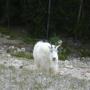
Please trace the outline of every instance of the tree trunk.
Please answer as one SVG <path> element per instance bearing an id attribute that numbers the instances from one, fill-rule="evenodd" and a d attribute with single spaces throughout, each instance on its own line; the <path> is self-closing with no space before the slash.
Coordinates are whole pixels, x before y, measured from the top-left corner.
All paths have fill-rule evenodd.
<path id="1" fill-rule="evenodd" d="M 10 28 L 10 22 L 9 11 L 9 0 L 7 0 L 7 19 L 8 31 Z"/>
<path id="2" fill-rule="evenodd" d="M 74 36 L 75 40 L 78 40 L 78 35 L 80 38 L 81 34 L 81 29 L 79 32 L 79 28 L 81 16 L 82 12 L 83 0 L 80 0 L 80 4 L 78 13 L 76 26 L 74 30 Z"/>
<path id="3" fill-rule="evenodd" d="M 80 23 L 81 13 L 82 12 L 83 0 L 81 0 L 80 3 L 79 11 L 78 14 L 77 21 L 77 25 Z"/>
<path id="4" fill-rule="evenodd" d="M 51 4 L 51 0 L 49 0 L 48 7 L 48 14 L 47 27 L 47 40 L 49 36 L 49 32 L 50 20 L 50 14 Z"/>

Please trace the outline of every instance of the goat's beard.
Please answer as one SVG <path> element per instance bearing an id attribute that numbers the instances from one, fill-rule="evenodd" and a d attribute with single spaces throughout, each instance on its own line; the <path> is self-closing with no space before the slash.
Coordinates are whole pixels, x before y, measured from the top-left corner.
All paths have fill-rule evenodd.
<path id="1" fill-rule="evenodd" d="M 59 72 L 59 68 L 58 63 L 55 64 L 54 62 L 52 65 L 51 63 L 50 70 L 50 71 L 56 74 Z"/>

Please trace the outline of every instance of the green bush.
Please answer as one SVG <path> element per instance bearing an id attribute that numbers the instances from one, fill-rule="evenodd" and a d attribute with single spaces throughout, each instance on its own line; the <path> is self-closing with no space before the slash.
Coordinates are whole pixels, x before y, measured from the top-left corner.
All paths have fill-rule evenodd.
<path id="1" fill-rule="evenodd" d="M 56 44 L 58 44 L 58 42 L 60 39 L 60 37 L 59 37 L 55 35 L 49 39 L 51 43 Z"/>
<path id="2" fill-rule="evenodd" d="M 24 36 L 23 41 L 28 44 L 32 42 L 33 40 L 32 41 L 31 37 L 25 37 Z"/>
<path id="3" fill-rule="evenodd" d="M 37 40 L 30 37 L 30 36 L 26 36 L 22 38 L 25 43 L 28 44 L 33 44 L 34 45 L 35 44 Z"/>
<path id="4" fill-rule="evenodd" d="M 90 57 L 90 50 L 83 48 L 82 47 L 79 51 L 80 53 L 80 57 Z"/>
<path id="5" fill-rule="evenodd" d="M 70 49 L 66 43 L 62 44 L 62 46 L 60 47 L 59 54 L 59 58 L 60 60 L 64 60 L 67 59 L 67 58 L 70 54 L 71 53 Z M 55 35 L 54 36 L 50 38 L 50 42 L 56 45 L 58 45 L 58 41 L 61 40 L 60 37 L 59 37 Z M 63 50 L 62 48 L 63 45 Z"/>
<path id="6" fill-rule="evenodd" d="M 59 58 L 60 60 L 64 60 L 67 59 L 67 58 L 70 54 L 70 50 L 68 48 L 64 48 L 63 51 L 62 49 L 60 53 L 59 51 Z"/>
<path id="7" fill-rule="evenodd" d="M 68 45 L 66 45 L 68 44 L 64 42 L 62 45 L 62 47 L 60 47 L 61 49 L 59 52 L 59 58 L 60 60 L 64 60 L 68 58 L 68 55 L 69 57 L 72 51 L 72 48 Z"/>

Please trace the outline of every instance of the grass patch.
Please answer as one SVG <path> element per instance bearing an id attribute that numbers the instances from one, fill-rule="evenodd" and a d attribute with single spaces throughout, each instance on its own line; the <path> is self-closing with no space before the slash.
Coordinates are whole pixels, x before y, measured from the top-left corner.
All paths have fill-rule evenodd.
<path id="1" fill-rule="evenodd" d="M 1 69 L 5 69 L 6 67 L 2 64 L 0 64 L 0 72 L 1 70 Z"/>
<path id="2" fill-rule="evenodd" d="M 33 40 L 30 36 L 26 36 L 21 39 L 25 42 L 23 43 L 29 44 L 33 44 L 33 45 L 38 41 L 34 39 Z"/>
<path id="3" fill-rule="evenodd" d="M 80 57 L 90 57 L 90 50 L 86 48 L 79 48 L 78 51 L 80 53 Z"/>
<path id="4" fill-rule="evenodd" d="M 10 55 L 17 57 L 29 59 L 32 59 L 33 57 L 32 53 L 26 52 L 15 52 L 17 53 L 13 53 Z"/>
<path id="5" fill-rule="evenodd" d="M 66 43 L 63 43 L 59 50 L 59 54 L 58 55 L 60 60 L 64 60 L 67 59 L 67 58 L 70 54 L 71 53 L 70 49 Z M 58 45 L 58 41 L 61 40 L 60 37 L 59 37 L 55 35 L 54 36 L 50 38 L 50 42 L 56 45 Z M 63 50 L 62 48 L 63 45 Z"/>
<path id="6" fill-rule="evenodd" d="M 58 44 L 58 41 L 61 39 L 57 36 L 55 35 L 48 40 L 53 44 Z"/>
<path id="7" fill-rule="evenodd" d="M 4 37 L 4 35 L 9 35 L 11 40 L 12 39 L 13 39 L 17 37 L 17 32 L 16 34 L 14 30 L 11 30 L 5 27 L 0 27 L 0 34 L 1 32 L 3 36 L 1 37 Z"/>
<path id="8" fill-rule="evenodd" d="M 7 29 L 9 28 L 1 27 L 0 28 L 0 32 L 3 34 L 8 35 L 10 30 Z"/>
<path id="9" fill-rule="evenodd" d="M 90 49 L 86 48 L 88 47 L 82 46 L 84 47 L 80 46 L 82 47 L 77 47 L 69 45 L 65 43 L 64 42 L 62 46 L 63 48 L 59 53 L 59 59 L 64 60 L 68 58 L 70 56 L 74 55 L 74 54 L 79 57 L 90 57 Z"/>
<path id="10" fill-rule="evenodd" d="M 6 27 L 0 27 L 0 32 L 3 36 L 1 37 L 4 37 L 4 35 L 9 35 L 11 37 L 8 39 L 17 39 L 22 38 L 27 35 L 25 34 L 21 31 L 17 30 L 9 29 Z"/>
<path id="11" fill-rule="evenodd" d="M 71 53 L 71 51 L 69 47 L 64 47 L 66 48 L 62 47 L 64 48 L 59 52 L 59 58 L 60 60 L 64 60 L 68 58 L 68 57 Z"/>

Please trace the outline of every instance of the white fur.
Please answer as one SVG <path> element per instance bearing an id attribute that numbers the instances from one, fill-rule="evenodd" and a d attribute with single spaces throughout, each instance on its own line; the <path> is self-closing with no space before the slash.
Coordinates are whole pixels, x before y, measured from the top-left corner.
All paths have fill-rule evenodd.
<path id="1" fill-rule="evenodd" d="M 35 63 L 38 67 L 44 70 L 50 71 L 54 71 L 55 73 L 58 72 L 58 57 L 57 50 L 57 46 L 53 45 L 51 45 L 51 44 L 47 42 L 40 41 L 36 43 L 33 50 L 33 55 Z M 52 59 L 55 58 L 55 60 Z"/>

